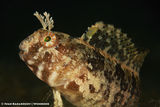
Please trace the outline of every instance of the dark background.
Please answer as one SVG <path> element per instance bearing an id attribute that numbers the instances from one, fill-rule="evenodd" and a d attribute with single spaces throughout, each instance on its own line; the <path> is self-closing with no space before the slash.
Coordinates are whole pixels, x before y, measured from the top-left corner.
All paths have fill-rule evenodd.
<path id="1" fill-rule="evenodd" d="M 0 54 L 0 101 L 11 102 L 11 101 L 18 102 L 24 101 L 29 102 L 40 101 L 44 96 L 47 91 L 48 93 L 49 87 L 44 83 L 35 77 L 26 65 L 20 59 L 18 54 L 19 52 L 19 43 L 25 38 L 36 30 L 42 27 L 38 20 L 32 15 L 36 11 L 42 13 L 45 11 L 49 12 L 53 18 L 55 22 L 55 28 L 52 30 L 67 33 L 74 37 L 80 37 L 86 30 L 86 29 L 97 21 L 103 21 L 107 24 L 114 24 L 116 28 L 121 28 L 123 32 L 128 33 L 129 37 L 131 37 L 133 42 L 139 47 L 149 48 L 150 52 L 146 58 L 140 72 L 142 94 L 141 101 L 141 106 L 153 105 L 160 104 L 160 52 L 160 32 L 159 13 L 158 2 L 154 1 L 130 0 L 127 1 L 123 0 L 116 1 L 106 0 L 105 2 L 100 0 L 94 1 L 95 0 L 89 1 L 85 0 L 80 2 L 76 1 L 62 0 L 56 1 L 52 0 L 52 2 L 47 0 L 41 1 L 37 1 L 29 2 L 21 0 L 22 1 L 1 1 L 1 22 L 0 47 L 1 45 Z"/>

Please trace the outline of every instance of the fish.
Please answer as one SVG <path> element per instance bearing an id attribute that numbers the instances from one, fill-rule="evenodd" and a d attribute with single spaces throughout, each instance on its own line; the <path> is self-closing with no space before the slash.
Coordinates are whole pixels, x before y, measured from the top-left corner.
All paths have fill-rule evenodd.
<path id="1" fill-rule="evenodd" d="M 122 33 L 120 28 L 116 28 L 110 24 L 105 24 L 102 22 L 97 22 L 86 30 L 86 32 L 80 37 L 75 38 L 65 33 L 55 31 L 51 31 L 54 26 L 54 22 L 50 14 L 46 12 L 42 15 L 36 11 L 34 14 L 40 22 L 43 27 L 35 31 L 21 42 L 19 46 L 20 50 L 19 55 L 20 57 L 34 74 L 41 80 L 50 86 L 52 90 L 54 98 L 54 107 L 64 107 L 63 103 L 62 96 L 68 101 L 72 104 L 77 107 L 131 107 L 137 105 L 139 98 L 140 94 L 140 90 L 139 86 L 140 82 L 139 72 L 142 65 L 145 57 L 148 53 L 148 49 L 136 48 L 135 45 L 127 35 L 126 33 Z"/>

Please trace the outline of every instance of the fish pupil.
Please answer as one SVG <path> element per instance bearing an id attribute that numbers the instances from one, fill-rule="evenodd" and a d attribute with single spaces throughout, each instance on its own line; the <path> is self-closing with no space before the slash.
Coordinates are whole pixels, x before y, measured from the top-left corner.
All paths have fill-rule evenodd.
<path id="1" fill-rule="evenodd" d="M 43 40 L 46 42 L 48 42 L 52 39 L 50 38 L 52 37 L 48 36 Z"/>

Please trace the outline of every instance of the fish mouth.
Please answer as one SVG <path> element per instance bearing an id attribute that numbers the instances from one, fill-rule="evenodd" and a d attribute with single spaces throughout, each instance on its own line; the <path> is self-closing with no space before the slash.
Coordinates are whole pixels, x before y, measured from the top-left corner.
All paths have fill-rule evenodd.
<path id="1" fill-rule="evenodd" d="M 26 53 L 26 49 L 24 47 L 24 43 L 22 41 L 19 46 L 19 56 L 24 62 L 24 54 Z"/>
<path id="2" fill-rule="evenodd" d="M 24 46 L 24 41 L 22 41 L 19 45 L 20 52 L 21 51 L 25 51 Z"/>
<path id="3" fill-rule="evenodd" d="M 20 50 L 19 54 L 21 55 L 27 53 L 27 50 L 25 41 L 23 40 L 19 45 L 19 50 Z"/>
<path id="4" fill-rule="evenodd" d="M 23 55 L 24 57 L 24 51 L 22 50 L 20 50 L 19 55 L 20 59 L 24 61 Z"/>

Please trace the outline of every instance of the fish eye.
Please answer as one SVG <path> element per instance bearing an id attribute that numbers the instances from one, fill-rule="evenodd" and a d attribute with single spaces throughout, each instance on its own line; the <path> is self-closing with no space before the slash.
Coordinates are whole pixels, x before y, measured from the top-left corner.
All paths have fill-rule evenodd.
<path id="1" fill-rule="evenodd" d="M 46 47 L 51 47 L 56 45 L 57 44 L 56 35 L 54 33 L 50 32 L 46 32 L 42 35 L 44 36 L 41 38 L 41 43 Z"/>
<path id="2" fill-rule="evenodd" d="M 46 36 L 48 37 L 45 37 L 44 41 L 47 42 L 51 41 L 51 37 L 50 36 Z"/>

